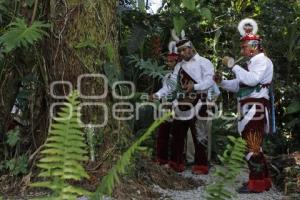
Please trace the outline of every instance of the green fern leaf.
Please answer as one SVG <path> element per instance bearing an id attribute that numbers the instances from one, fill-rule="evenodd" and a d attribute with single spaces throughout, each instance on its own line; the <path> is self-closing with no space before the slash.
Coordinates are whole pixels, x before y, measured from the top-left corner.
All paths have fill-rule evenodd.
<path id="1" fill-rule="evenodd" d="M 78 115 L 77 114 L 79 102 L 77 100 L 78 96 L 78 92 L 73 92 L 68 98 L 68 102 L 65 107 L 61 109 L 59 116 L 62 118 L 54 120 L 51 126 L 49 135 L 45 145 L 45 149 L 40 153 L 44 156 L 40 160 L 37 166 L 42 170 L 39 175 L 41 177 L 46 177 L 51 179 L 51 181 L 31 184 L 34 187 L 45 187 L 54 191 L 58 196 L 52 197 L 55 199 L 75 199 L 80 195 L 90 195 L 90 193 L 80 188 L 76 188 L 66 183 L 67 180 L 81 180 L 84 178 L 90 178 L 81 164 L 84 161 L 88 160 L 87 154 L 85 141 L 81 127 L 77 120 Z"/>
<path id="2" fill-rule="evenodd" d="M 163 69 L 166 67 L 158 65 L 157 61 L 150 59 L 149 59 L 145 61 L 142 59 L 140 59 L 136 56 L 128 56 L 129 60 L 130 59 L 129 63 L 131 64 L 135 64 L 134 66 L 142 71 L 139 76 L 141 78 L 142 76 L 146 76 L 150 77 L 154 79 L 161 79 L 170 71 Z"/>
<path id="3" fill-rule="evenodd" d="M 53 182 L 48 181 L 50 182 L 42 182 L 32 183 L 31 186 L 34 187 L 41 187 L 48 188 L 54 190 L 60 189 L 59 188 L 56 184 L 53 184 Z"/>
<path id="4" fill-rule="evenodd" d="M 118 175 L 123 173 L 125 172 L 125 168 L 129 165 L 131 160 L 134 153 L 137 152 L 143 141 L 144 141 L 150 137 L 152 132 L 162 123 L 172 116 L 174 114 L 172 113 L 166 113 L 163 117 L 153 122 L 151 125 L 143 135 L 125 152 L 115 166 L 111 169 L 107 175 L 103 177 L 101 184 L 97 187 L 97 189 L 95 193 L 92 197 L 92 199 L 102 199 L 103 195 L 108 194 L 106 195 L 111 195 L 115 182 L 119 182 L 119 177 Z"/>
<path id="5" fill-rule="evenodd" d="M 8 25 L 8 29 L 0 38 L 0 43 L 4 44 L 5 49 L 4 51 L 8 53 L 9 52 L 18 47 L 25 47 L 25 48 L 37 41 L 41 39 L 44 35 L 48 36 L 48 34 L 42 29 L 47 28 L 51 25 L 36 21 L 30 26 L 27 26 L 27 25 L 24 19 L 17 18 L 16 21 Z"/>
<path id="6" fill-rule="evenodd" d="M 223 154 L 223 156 L 218 156 L 224 166 L 218 166 L 214 174 L 217 178 L 217 182 L 207 187 L 207 199 L 214 200 L 220 200 L 231 199 L 234 195 L 226 188 L 233 184 L 236 177 L 240 172 L 241 168 L 245 165 L 244 155 L 246 148 L 246 142 L 241 138 L 235 138 L 231 136 L 228 136 L 229 141 L 233 144 L 226 145 L 226 149 Z"/>
<path id="7" fill-rule="evenodd" d="M 7 138 L 7 145 L 8 143 L 10 147 L 14 147 L 18 142 L 20 139 L 20 130 L 18 129 L 14 129 L 10 131 L 6 134 L 8 135 Z"/>

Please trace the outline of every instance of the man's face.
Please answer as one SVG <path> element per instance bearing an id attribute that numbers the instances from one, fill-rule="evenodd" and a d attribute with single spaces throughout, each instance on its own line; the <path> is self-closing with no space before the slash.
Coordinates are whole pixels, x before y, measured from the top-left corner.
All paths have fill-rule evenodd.
<path id="1" fill-rule="evenodd" d="M 243 41 L 245 42 L 242 42 L 240 46 L 241 48 L 241 55 L 245 57 L 253 57 L 255 55 L 256 51 L 255 47 L 254 49 L 252 45 L 248 44 L 248 41 Z"/>
<path id="2" fill-rule="evenodd" d="M 178 49 L 178 51 L 182 59 L 186 60 L 184 61 L 189 61 L 194 55 L 193 49 L 190 47 L 182 47 Z"/>
<path id="3" fill-rule="evenodd" d="M 174 68 L 176 64 L 176 60 L 173 58 L 167 57 L 166 62 L 166 64 L 169 69 L 173 69 Z"/>

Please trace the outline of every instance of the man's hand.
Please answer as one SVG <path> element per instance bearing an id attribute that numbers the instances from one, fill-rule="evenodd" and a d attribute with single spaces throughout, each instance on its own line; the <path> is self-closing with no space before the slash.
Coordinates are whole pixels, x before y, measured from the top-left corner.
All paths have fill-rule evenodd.
<path id="1" fill-rule="evenodd" d="M 222 78 L 222 74 L 219 72 L 215 73 L 215 75 L 213 76 L 213 80 L 218 84 L 220 84 L 221 83 L 223 79 Z"/>
<path id="2" fill-rule="evenodd" d="M 231 69 L 235 64 L 235 61 L 232 57 L 226 56 L 222 59 L 222 64 L 223 64 L 229 68 Z"/>
<path id="3" fill-rule="evenodd" d="M 159 99 L 159 98 L 156 94 L 153 94 L 149 95 L 149 101 L 152 101 L 150 102 L 154 101 L 158 101 Z"/>
<path id="4" fill-rule="evenodd" d="M 182 87 L 185 92 L 189 92 L 193 91 L 194 87 L 194 83 L 191 81 L 190 81 L 186 82 L 186 83 L 182 85 Z"/>

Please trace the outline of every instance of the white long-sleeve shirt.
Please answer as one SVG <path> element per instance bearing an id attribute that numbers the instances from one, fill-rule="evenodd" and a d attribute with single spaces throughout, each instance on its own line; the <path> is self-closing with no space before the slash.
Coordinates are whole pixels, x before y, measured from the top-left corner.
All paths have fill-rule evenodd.
<path id="1" fill-rule="evenodd" d="M 221 83 L 221 87 L 229 91 L 234 92 L 238 92 L 239 90 L 239 86 L 241 83 L 250 86 L 255 86 L 259 84 L 268 84 L 272 82 L 273 74 L 273 64 L 271 60 L 267 57 L 266 57 L 264 53 L 260 53 L 250 59 L 250 61 L 248 65 L 248 71 L 244 69 L 238 65 L 235 65 L 232 70 L 235 74 L 236 78 L 232 80 L 223 80 Z M 260 91 L 254 91 L 250 94 L 247 96 L 241 98 L 264 98 L 269 99 L 269 92 L 267 87 L 265 87 L 260 89 Z"/>
<path id="2" fill-rule="evenodd" d="M 180 63 L 177 63 L 173 71 L 165 75 L 165 76 L 162 81 L 162 88 L 154 94 L 159 98 L 160 99 L 169 95 L 176 89 L 177 79 L 178 74 L 181 66 L 180 67 Z"/>
<path id="3" fill-rule="evenodd" d="M 203 57 L 199 56 L 199 54 L 195 54 L 193 58 L 192 58 L 188 61 L 183 61 L 181 62 L 181 66 L 184 71 L 189 74 L 189 76 L 197 82 L 194 86 L 194 90 L 199 91 L 206 93 L 209 88 L 213 86 L 215 82 L 213 80 L 214 72 L 214 68 L 212 63 L 207 59 Z"/>

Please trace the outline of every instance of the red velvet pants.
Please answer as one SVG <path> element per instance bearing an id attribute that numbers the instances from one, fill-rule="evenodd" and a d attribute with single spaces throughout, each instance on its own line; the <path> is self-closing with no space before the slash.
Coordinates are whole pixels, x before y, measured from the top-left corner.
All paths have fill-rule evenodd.
<path id="1" fill-rule="evenodd" d="M 156 161 L 160 164 L 164 164 L 168 163 L 168 157 L 169 141 L 171 132 L 172 122 L 165 122 L 161 124 L 158 130 L 158 133 L 156 143 Z"/>
<path id="2" fill-rule="evenodd" d="M 252 120 L 249 121 L 242 132 L 242 137 L 246 140 L 247 144 L 248 152 L 248 158 L 247 160 L 249 168 L 250 174 L 249 172 L 248 190 L 256 192 L 262 192 L 270 189 L 271 185 L 272 185 L 268 170 L 266 161 L 263 153 L 261 148 L 263 141 L 264 132 L 264 128 L 266 120 L 265 116 L 265 110 L 260 108 L 266 106 L 267 108 L 268 104 L 267 99 L 247 99 L 241 101 L 241 107 L 246 103 L 252 102 L 254 104 L 249 106 L 256 106 L 256 112 Z"/>
<path id="3" fill-rule="evenodd" d="M 181 165 L 184 164 L 185 159 L 184 152 L 184 146 L 187 133 L 188 130 L 190 127 L 192 135 L 195 147 L 195 165 L 200 165 L 207 166 L 207 155 L 205 151 L 205 147 L 199 142 L 197 141 L 196 136 L 195 121 L 195 117 L 194 119 L 188 120 L 174 120 L 172 125 L 171 132 L 172 136 L 171 147 L 171 157 L 170 161 L 177 164 L 177 165 Z"/>

